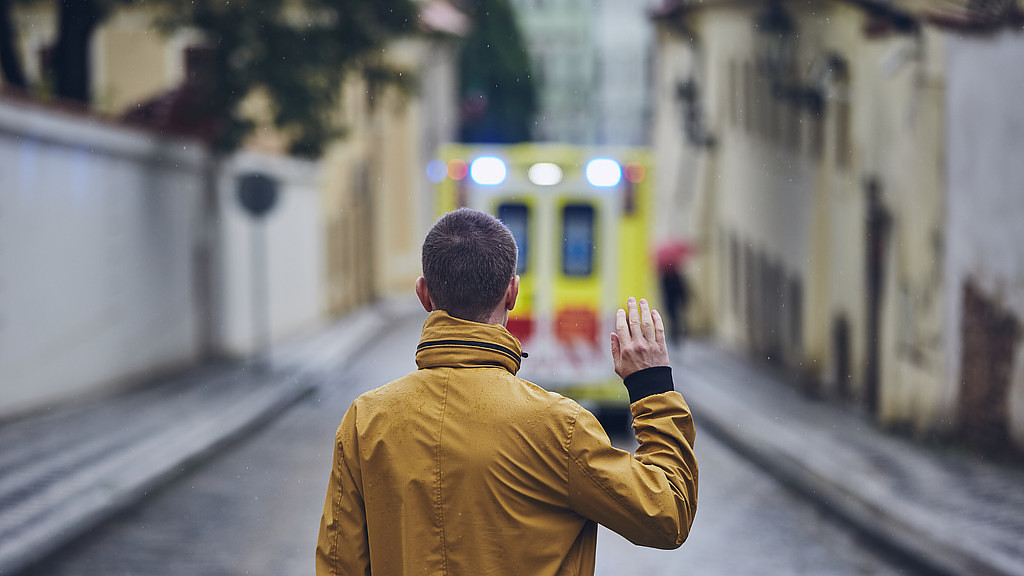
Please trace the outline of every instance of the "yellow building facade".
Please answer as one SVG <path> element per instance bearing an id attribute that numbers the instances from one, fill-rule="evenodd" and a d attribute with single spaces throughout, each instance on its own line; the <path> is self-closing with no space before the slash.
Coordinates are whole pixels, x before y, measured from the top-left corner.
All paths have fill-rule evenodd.
<path id="1" fill-rule="evenodd" d="M 699 245 L 699 254 L 687 269 L 697 293 L 691 321 L 729 346 L 789 371 L 809 392 L 844 399 L 874 415 L 884 425 L 925 434 L 950 434 L 960 422 L 961 377 L 948 361 L 950 289 L 944 276 L 947 200 L 952 191 L 947 180 L 947 46 L 956 16 L 971 16 L 950 2 L 943 13 L 929 12 L 928 4 L 837 1 L 802 2 L 709 0 L 701 3 L 669 2 L 654 16 L 657 34 L 654 147 L 662 175 L 658 185 L 659 205 L 665 206 L 656 230 L 658 237 L 689 237 Z"/>

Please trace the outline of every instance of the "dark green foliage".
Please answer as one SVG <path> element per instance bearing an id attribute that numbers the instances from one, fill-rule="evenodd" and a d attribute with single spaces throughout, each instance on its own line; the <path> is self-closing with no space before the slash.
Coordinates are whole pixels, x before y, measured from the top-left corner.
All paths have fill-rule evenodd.
<path id="1" fill-rule="evenodd" d="M 376 85 L 397 79 L 404 88 L 412 81 L 408 74 L 400 75 L 388 69 L 377 55 L 391 37 L 413 31 L 418 15 L 414 0 L 0 0 L 0 65 L 6 84 L 27 89 L 9 19 L 11 2 L 54 2 L 58 12 L 58 37 L 52 55 L 52 70 L 48 70 L 55 97 L 87 103 L 91 100 L 89 44 L 96 27 L 120 5 L 146 4 L 164 9 L 160 25 L 168 33 L 182 28 L 202 31 L 207 46 L 193 52 L 192 77 L 172 95 L 165 96 L 173 112 L 155 124 L 168 129 L 208 138 L 221 152 L 235 149 L 254 126 L 239 114 L 239 103 L 255 89 L 262 88 L 272 101 L 274 125 L 290 138 L 292 152 L 311 157 L 318 156 L 327 142 L 341 132 L 336 117 L 342 79 L 347 72 L 358 71 L 369 74 Z"/>
<path id="2" fill-rule="evenodd" d="M 203 31 L 209 40 L 210 56 L 202 78 L 191 79 L 204 94 L 205 110 L 196 111 L 217 120 L 215 143 L 221 149 L 234 149 L 251 128 L 238 114 L 238 103 L 256 87 L 265 90 L 273 103 L 273 123 L 291 138 L 292 153 L 316 157 L 329 139 L 339 135 L 339 127 L 333 117 L 338 109 L 339 91 L 344 73 L 376 64 L 375 55 L 390 37 L 413 30 L 417 11 L 411 0 L 201 0 L 187 2 L 166 0 L 170 12 L 162 24 L 166 28 L 190 27 Z"/>
<path id="3" fill-rule="evenodd" d="M 461 141 L 476 143 L 511 143 L 531 140 L 530 130 L 537 107 L 537 98 L 528 56 L 511 8 L 507 0 L 477 0 L 472 14 L 473 28 L 463 46 L 460 61 L 460 94 L 462 109 L 460 135 Z"/>

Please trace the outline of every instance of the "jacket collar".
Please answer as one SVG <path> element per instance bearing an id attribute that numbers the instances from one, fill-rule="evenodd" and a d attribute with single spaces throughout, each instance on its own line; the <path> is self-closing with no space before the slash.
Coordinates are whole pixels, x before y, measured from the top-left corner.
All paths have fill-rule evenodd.
<path id="1" fill-rule="evenodd" d="M 503 367 L 513 374 L 519 370 L 522 356 L 521 344 L 504 326 L 485 324 L 455 318 L 440 309 L 430 313 L 424 324 L 416 355 L 416 363 L 419 368 L 499 366 Z"/>

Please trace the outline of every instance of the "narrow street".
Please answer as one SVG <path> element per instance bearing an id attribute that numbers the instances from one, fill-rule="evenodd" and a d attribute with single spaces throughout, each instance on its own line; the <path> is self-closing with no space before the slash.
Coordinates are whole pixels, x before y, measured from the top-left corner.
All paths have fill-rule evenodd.
<path id="1" fill-rule="evenodd" d="M 55 576 L 144 575 L 149 576 L 304 575 L 313 573 L 313 553 L 330 463 L 334 428 L 348 404 L 359 393 L 414 369 L 413 359 L 421 318 L 417 316 L 395 326 L 386 338 L 367 348 L 355 363 L 338 371 L 335 379 L 254 436 L 238 444 L 111 521 L 29 570 L 28 574 Z M 691 538 L 681 549 L 669 552 L 637 548 L 607 530 L 600 535 L 597 574 L 607 576 L 626 574 L 665 575 L 806 574 L 855 575 L 913 574 L 909 570 L 893 564 L 832 519 L 737 456 L 705 432 L 698 430 L 697 452 L 701 470 L 700 503 Z M 628 448 L 632 441 L 624 437 L 615 441 Z"/>

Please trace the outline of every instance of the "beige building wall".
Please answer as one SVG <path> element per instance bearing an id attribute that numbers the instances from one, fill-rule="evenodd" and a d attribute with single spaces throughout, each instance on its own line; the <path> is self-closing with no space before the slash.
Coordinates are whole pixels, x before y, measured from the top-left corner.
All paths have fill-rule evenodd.
<path id="1" fill-rule="evenodd" d="M 794 72 L 783 80 L 781 94 L 757 65 L 764 51 L 753 24 L 764 3 L 720 1 L 678 11 L 659 19 L 655 140 L 664 177 L 658 184 L 659 203 L 669 208 L 658 218 L 658 235 L 671 236 L 677 229 L 700 241 L 701 255 L 688 269 L 699 293 L 692 316 L 727 344 L 790 369 L 811 388 L 867 406 L 886 424 L 907 425 L 923 432 L 939 428 L 945 416 L 941 290 L 941 238 L 944 180 L 942 35 L 930 29 L 914 34 L 902 33 L 846 2 L 783 3 L 794 24 Z M 703 122 L 715 141 L 709 148 L 688 144 L 684 136 L 686 104 L 677 95 L 678 84 L 688 79 L 696 80 Z M 813 88 L 823 98 L 821 110 L 788 96 Z M 878 279 L 874 293 L 868 280 Z"/>
<path id="2" fill-rule="evenodd" d="M 917 37 L 897 40 L 879 60 L 880 86 L 876 95 L 893 105 L 874 141 L 887 144 L 876 159 L 886 187 L 885 201 L 892 213 L 893 223 L 890 235 L 883 310 L 881 373 L 881 391 L 878 414 L 883 423 L 909 428 L 920 433 L 946 432 L 950 416 L 944 359 L 943 304 L 943 261 L 942 248 L 945 222 L 946 158 L 945 113 L 946 106 L 944 37 L 934 29 L 925 28 Z"/>
<path id="3" fill-rule="evenodd" d="M 696 238 L 699 222 L 693 217 L 697 206 L 697 173 L 702 169 L 707 157 L 686 142 L 683 133 L 683 112 L 675 96 L 678 85 L 692 74 L 695 52 L 689 42 L 679 37 L 679 31 L 668 25 L 656 28 L 655 49 L 657 53 L 652 64 L 654 83 L 652 94 L 655 100 L 651 132 L 652 144 L 651 149 L 654 169 L 650 174 L 656 209 L 652 213 L 653 230 L 651 241 L 654 246 L 678 240 L 700 244 L 700 262 L 707 261 L 706 255 L 708 248 Z M 708 307 L 696 305 L 689 307 L 689 325 L 695 330 L 706 331 L 713 319 L 712 315 L 700 313 Z M 713 288 L 709 290 L 698 290 L 696 296 L 703 299 L 711 298 L 715 292 Z M 698 277 L 691 266 L 687 271 L 692 283 Z"/>
<path id="4" fill-rule="evenodd" d="M 181 84 L 185 79 L 185 49 L 199 41 L 197 33 L 178 32 L 169 36 L 155 29 L 153 22 L 158 14 L 143 7 L 118 11 L 98 28 L 93 41 L 94 83 L 95 105 L 99 111 L 115 115 L 126 113 L 130 106 L 152 98 Z"/>
<path id="5" fill-rule="evenodd" d="M 340 116 L 347 127 L 347 138 L 328 147 L 323 157 L 323 201 L 326 235 L 326 253 L 328 313 L 333 316 L 344 313 L 370 297 L 371 285 L 365 272 L 361 278 L 354 270 L 367 269 L 367 263 L 360 257 L 370 234 L 361 230 L 370 221 L 362 212 L 366 207 L 369 158 L 365 141 L 359 137 L 364 131 L 365 87 L 358 79 L 350 79 L 342 88 Z"/>
<path id="6" fill-rule="evenodd" d="M 426 178 L 426 167 L 439 144 L 454 139 L 457 115 L 454 94 L 454 46 L 452 38 L 407 39 L 391 45 L 383 58 L 391 65 L 415 77 L 415 89 L 411 92 L 392 87 L 383 89 L 367 86 L 363 79 L 353 78 L 345 83 L 341 113 L 347 128 L 346 138 L 330 147 L 324 160 L 325 170 L 324 199 L 328 246 L 329 309 L 336 314 L 378 298 L 412 295 L 416 278 L 421 274 L 420 255 L 421 242 L 433 220 L 432 188 Z"/>
<path id="7" fill-rule="evenodd" d="M 375 256 L 380 265 L 376 267 L 377 283 L 381 296 L 412 295 L 416 278 L 420 275 L 420 246 L 426 231 L 421 229 L 423 218 L 420 211 L 424 206 L 419 197 L 421 190 L 418 184 L 426 179 L 426 166 L 431 151 L 423 150 L 418 135 L 428 120 L 423 113 L 423 107 L 412 94 L 402 92 L 396 89 L 389 89 L 384 93 L 380 103 L 382 113 L 374 139 L 375 155 L 381 164 L 377 186 L 380 209 L 375 214 L 376 226 L 380 233 Z M 396 42 L 388 51 L 388 59 L 397 66 L 413 73 L 422 70 L 427 46 L 414 40 Z M 420 75 L 420 82 L 431 82 L 431 77 Z"/>

